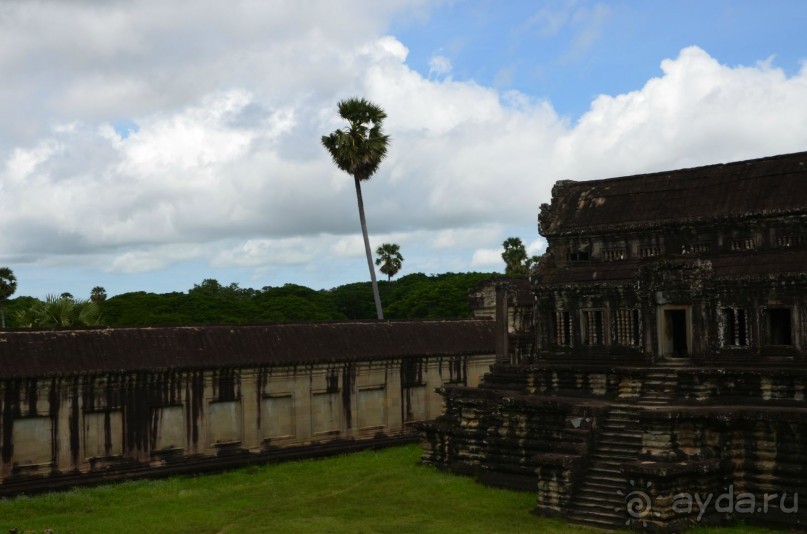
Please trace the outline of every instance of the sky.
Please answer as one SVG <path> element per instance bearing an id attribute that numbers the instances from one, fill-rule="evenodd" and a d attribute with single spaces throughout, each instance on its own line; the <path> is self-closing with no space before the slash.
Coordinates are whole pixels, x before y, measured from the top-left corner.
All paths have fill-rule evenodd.
<path id="1" fill-rule="evenodd" d="M 339 99 L 364 96 L 387 111 L 384 130 L 391 138 L 388 156 L 362 188 L 372 248 L 386 242 L 399 243 L 404 259 L 402 274 L 503 270 L 502 241 L 519 236 L 535 255 L 546 246 L 537 232 L 537 212 L 558 179 L 590 180 L 807 151 L 807 1 L 600 1 L 246 0 L 76 1 L 1 1 L 0 5 L 0 266 L 10 266 L 19 281 L 16 296 L 69 293 L 84 298 L 99 284 L 109 293 L 186 291 L 207 278 L 254 288 L 295 283 L 322 290 L 368 278 L 352 178 L 335 168 L 319 138 L 345 125 L 335 109 Z"/>

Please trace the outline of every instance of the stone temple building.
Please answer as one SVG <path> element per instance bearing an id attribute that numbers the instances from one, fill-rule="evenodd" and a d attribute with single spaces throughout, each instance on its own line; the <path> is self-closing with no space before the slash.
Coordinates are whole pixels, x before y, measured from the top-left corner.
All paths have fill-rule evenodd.
<path id="1" fill-rule="evenodd" d="M 738 520 L 803 528 L 807 523 L 807 158 L 805 152 L 761 159 L 596 181 L 560 181 L 553 187 L 551 204 L 540 206 L 539 231 L 548 241 L 547 253 L 528 279 L 498 280 L 471 295 L 480 315 L 496 315 L 497 361 L 478 387 L 442 387 L 447 411 L 435 421 L 422 426 L 425 462 L 476 477 L 485 483 L 537 492 L 536 514 L 559 515 L 595 526 L 676 531 L 691 525 Z"/>

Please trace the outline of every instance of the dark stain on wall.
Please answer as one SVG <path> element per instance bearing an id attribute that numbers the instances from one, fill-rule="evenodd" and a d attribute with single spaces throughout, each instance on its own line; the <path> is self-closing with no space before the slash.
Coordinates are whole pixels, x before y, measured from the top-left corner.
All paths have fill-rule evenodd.
<path id="1" fill-rule="evenodd" d="M 351 401 L 352 393 L 355 383 L 356 371 L 353 363 L 347 363 L 343 366 L 342 375 L 342 406 L 344 414 L 346 429 L 352 428 L 352 414 Z"/>
<path id="2" fill-rule="evenodd" d="M 262 368 L 257 369 L 256 380 L 256 387 L 257 389 L 255 397 L 256 405 L 256 418 L 255 422 L 256 428 L 261 428 L 263 400 L 266 394 L 265 388 L 268 381 L 268 376 L 269 372 L 267 368 Z"/>
<path id="3" fill-rule="evenodd" d="M 424 385 L 423 380 L 423 360 L 420 358 L 408 358 L 401 361 L 400 373 L 401 385 L 401 418 L 402 422 L 412 421 L 414 417 L 411 395 L 411 388 Z"/>
<path id="4" fill-rule="evenodd" d="M 452 383 L 467 384 L 466 365 L 466 357 L 461 356 L 449 357 L 449 382 Z"/>
<path id="5" fill-rule="evenodd" d="M 190 413 L 186 420 L 188 427 L 186 430 L 187 434 L 187 441 L 193 449 L 199 446 L 199 424 L 204 412 L 204 392 L 205 386 L 204 373 L 200 371 L 190 372 L 186 387 L 185 406 L 190 407 Z"/>
<path id="6" fill-rule="evenodd" d="M 52 455 L 51 460 L 55 466 L 56 460 L 56 456 L 58 449 L 58 442 L 59 422 L 58 415 L 60 408 L 60 402 L 58 382 L 58 378 L 53 378 L 51 381 L 48 397 L 48 401 L 49 409 L 48 414 L 51 420 L 52 425 L 51 426 L 51 447 Z M 32 382 L 36 383 L 37 379 L 31 379 Z M 36 409 L 34 404 L 34 413 L 36 416 Z M 34 390 L 37 388 L 34 385 Z"/>
<path id="7" fill-rule="evenodd" d="M 26 397 L 28 409 L 27 417 L 35 417 L 37 414 L 37 401 L 38 395 L 37 380 L 27 380 L 26 391 Z"/>
<path id="8" fill-rule="evenodd" d="M 121 384 L 123 405 L 125 445 L 125 450 L 130 453 L 143 452 L 149 450 L 149 429 L 151 425 L 151 408 L 148 403 L 147 393 L 148 389 L 147 379 L 149 374 L 143 371 L 126 376 Z"/>
<path id="9" fill-rule="evenodd" d="M 109 456 L 111 452 L 112 445 L 111 424 L 111 414 L 110 410 L 104 410 L 104 450 L 105 456 Z"/>
<path id="10" fill-rule="evenodd" d="M 5 464 L 9 463 L 13 455 L 13 425 L 14 419 L 20 416 L 20 391 L 21 387 L 20 380 L 7 380 L 5 384 L 3 408 L 2 439 L 2 459 Z"/>
<path id="11" fill-rule="evenodd" d="M 80 459 L 80 427 L 81 409 L 79 401 L 79 378 L 73 378 L 70 392 L 70 408 L 68 421 L 70 454 L 73 466 L 78 467 Z M 55 379 L 51 386 L 51 393 L 56 392 L 58 386 Z M 51 415 L 54 422 L 58 419 L 51 404 Z M 90 383 L 84 389 L 94 390 L 94 384 Z M 57 449 L 53 447 L 54 454 Z"/>
<path id="12" fill-rule="evenodd" d="M 339 393 L 339 380 L 338 371 L 335 367 L 327 371 L 326 378 L 326 393 Z"/>

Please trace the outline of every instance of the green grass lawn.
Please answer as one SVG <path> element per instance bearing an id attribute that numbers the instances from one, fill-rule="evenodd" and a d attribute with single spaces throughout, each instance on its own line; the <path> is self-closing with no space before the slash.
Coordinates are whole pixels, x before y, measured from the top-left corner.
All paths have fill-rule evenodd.
<path id="1" fill-rule="evenodd" d="M 312 460 L 245 468 L 223 474 L 152 481 L 138 481 L 31 497 L 24 496 L 0 501 L 0 534 L 15 528 L 20 532 L 41 532 L 50 528 L 55 533 L 128 533 L 355 532 L 436 532 L 488 533 L 499 532 L 572 533 L 599 532 L 531 515 L 535 500 L 534 494 L 487 488 L 470 479 L 451 475 L 418 464 L 420 446 L 412 445 L 377 451 L 368 451 L 322 460 Z M 762 533 L 766 530 L 737 527 L 730 529 L 696 531 L 702 534 L 713 532 L 724 534 L 747 532 Z"/>

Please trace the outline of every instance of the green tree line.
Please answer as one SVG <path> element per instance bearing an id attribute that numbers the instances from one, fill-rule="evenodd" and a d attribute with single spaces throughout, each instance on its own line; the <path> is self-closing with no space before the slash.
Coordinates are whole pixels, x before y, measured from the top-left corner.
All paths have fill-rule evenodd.
<path id="1" fill-rule="evenodd" d="M 294 284 L 258 289 L 242 288 L 236 283 L 225 285 L 208 278 L 187 291 L 159 294 L 142 291 L 126 293 L 105 299 L 95 298 L 92 303 L 100 308 L 101 324 L 112 326 L 140 325 L 221 324 L 240 324 L 280 322 L 375 319 L 376 315 L 371 282 L 350 283 L 328 290 L 315 290 Z M 423 319 L 460 318 L 473 316 L 468 304 L 468 292 L 481 281 L 496 275 L 496 273 L 449 273 L 434 275 L 414 273 L 393 281 L 379 281 L 379 288 L 384 304 L 385 317 L 389 319 Z M 22 296 L 6 302 L 6 320 L 8 328 L 27 326 L 17 322 L 18 311 L 29 310 L 41 301 L 32 297 Z M 94 296 L 98 296 L 104 288 L 94 288 Z"/>

